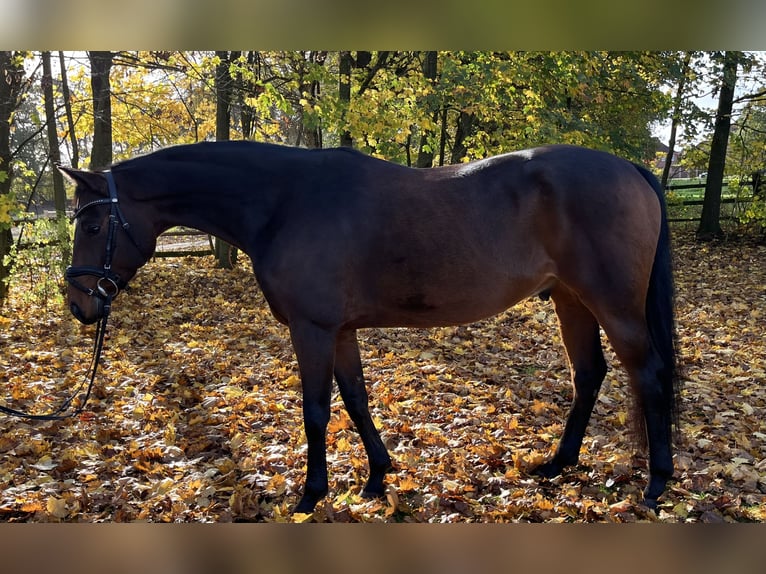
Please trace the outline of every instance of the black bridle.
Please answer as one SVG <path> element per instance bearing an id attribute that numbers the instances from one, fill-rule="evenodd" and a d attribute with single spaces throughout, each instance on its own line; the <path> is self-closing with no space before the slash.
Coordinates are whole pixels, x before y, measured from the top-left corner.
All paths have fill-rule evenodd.
<path id="1" fill-rule="evenodd" d="M 101 300 L 103 313 L 98 323 L 94 342 L 93 357 L 89 370 L 91 375 L 76 387 L 72 395 L 53 411 L 47 414 L 36 415 L 0 405 L 0 412 L 14 416 L 34 420 L 59 420 L 75 416 L 82 412 L 91 394 L 101 355 L 112 299 L 127 285 L 112 269 L 112 259 L 116 245 L 118 228 L 122 228 L 139 252 L 144 253 L 129 230 L 129 225 L 119 206 L 116 187 L 111 171 L 104 172 L 107 181 L 109 197 L 96 200 L 79 207 L 70 220 L 75 221 L 85 210 L 101 205 L 110 205 L 110 210 L 106 246 L 106 253 L 103 267 L 86 266 L 68 267 L 65 273 L 65 278 L 72 287 Z M 87 275 L 99 277 L 95 288 L 88 288 L 75 279 Z M 85 384 L 88 380 L 86 391 L 79 405 L 71 411 L 67 411 Z"/>
<path id="2" fill-rule="evenodd" d="M 113 272 L 111 267 L 113 255 L 116 245 L 117 233 L 118 226 L 123 228 L 132 242 L 141 251 L 139 247 L 129 230 L 130 226 L 123 214 L 119 206 L 116 187 L 111 171 L 104 172 L 108 186 L 109 197 L 92 201 L 78 208 L 72 216 L 72 222 L 84 212 L 96 206 L 109 204 L 110 208 L 105 257 L 103 267 L 85 266 L 70 266 L 66 269 L 65 276 L 70 285 L 90 296 L 95 296 L 103 301 L 105 313 L 109 312 L 112 299 L 125 287 L 125 283 Z M 98 280 L 95 288 L 88 288 L 81 284 L 76 278 L 84 275 L 97 276 Z"/>

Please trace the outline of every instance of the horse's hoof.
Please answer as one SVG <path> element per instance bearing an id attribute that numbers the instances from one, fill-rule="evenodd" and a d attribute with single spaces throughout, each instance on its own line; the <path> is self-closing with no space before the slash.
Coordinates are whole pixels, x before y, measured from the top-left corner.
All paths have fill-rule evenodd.
<path id="1" fill-rule="evenodd" d="M 317 503 L 325 496 L 324 494 L 320 495 L 316 495 L 305 493 L 302 497 L 298 504 L 294 507 L 293 513 L 297 513 L 308 514 L 313 513 Z"/>
<path id="2" fill-rule="evenodd" d="M 644 498 L 643 503 L 647 508 L 656 512 L 657 510 L 658 503 L 657 499 L 648 498 Z"/>
<path id="3" fill-rule="evenodd" d="M 560 475 L 563 469 L 562 465 L 557 463 L 553 460 L 546 462 L 541 464 L 533 469 L 532 468 L 531 474 L 550 479 Z"/>
<path id="4" fill-rule="evenodd" d="M 652 474 L 648 484 L 643 494 L 645 505 L 650 508 L 656 510 L 658 502 L 658 498 L 664 493 L 668 479 L 662 477 L 657 474 Z"/>
<path id="5" fill-rule="evenodd" d="M 316 505 L 316 502 L 306 502 L 303 497 L 293 509 L 293 514 L 312 514 Z"/>
<path id="6" fill-rule="evenodd" d="M 385 495 L 385 490 L 376 488 L 373 489 L 365 487 L 361 494 L 362 498 L 368 499 L 383 498 Z"/>
<path id="7" fill-rule="evenodd" d="M 379 498 L 384 498 L 386 487 L 384 482 L 385 474 L 397 471 L 389 459 L 387 463 L 371 470 L 369 478 L 362 491 L 361 496 L 368 499 Z"/>

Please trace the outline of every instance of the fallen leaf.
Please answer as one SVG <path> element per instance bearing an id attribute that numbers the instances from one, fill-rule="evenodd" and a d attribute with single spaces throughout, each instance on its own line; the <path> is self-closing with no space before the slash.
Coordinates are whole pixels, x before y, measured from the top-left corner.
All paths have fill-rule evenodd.
<path id="1" fill-rule="evenodd" d="M 64 499 L 53 497 L 49 497 L 46 503 L 46 508 L 48 513 L 59 519 L 65 518 L 68 514 L 66 501 Z"/>

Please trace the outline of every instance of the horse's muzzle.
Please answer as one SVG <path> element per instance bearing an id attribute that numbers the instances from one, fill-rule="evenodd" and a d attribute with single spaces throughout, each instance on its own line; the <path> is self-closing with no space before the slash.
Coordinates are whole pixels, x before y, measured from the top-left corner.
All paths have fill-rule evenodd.
<path id="1" fill-rule="evenodd" d="M 86 314 L 76 302 L 71 302 L 69 307 L 72 314 L 77 320 L 86 325 L 93 324 L 103 317 L 104 309 L 104 304 L 103 300 L 97 297 L 93 297 L 90 299 L 94 302 L 92 314 Z"/>

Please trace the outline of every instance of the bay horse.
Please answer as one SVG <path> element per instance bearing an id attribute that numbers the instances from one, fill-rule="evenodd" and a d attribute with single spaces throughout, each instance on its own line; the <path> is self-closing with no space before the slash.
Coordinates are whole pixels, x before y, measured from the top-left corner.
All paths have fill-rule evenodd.
<path id="1" fill-rule="evenodd" d="M 327 493 L 326 436 L 334 375 L 346 408 L 363 441 L 370 466 L 364 496 L 383 496 L 385 474 L 392 470 L 391 459 L 371 419 L 357 340 L 357 329 L 373 327 L 434 327 L 469 323 L 500 313 L 528 296 L 552 298 L 572 373 L 574 398 L 556 453 L 536 471 L 551 478 L 577 462 L 586 427 L 607 369 L 600 338 L 602 328 L 628 374 L 639 421 L 640 437 L 649 447 L 649 478 L 643 495 L 646 506 L 654 507 L 673 473 L 672 446 L 678 399 L 673 281 L 669 233 L 663 192 L 656 178 L 645 168 L 610 154 L 574 146 L 554 145 L 495 156 L 465 164 L 421 169 L 400 166 L 347 148 L 314 150 L 240 141 L 198 143 L 167 148 L 115 164 L 102 173 L 61 168 L 76 184 L 77 211 L 72 263 L 67 273 L 69 310 L 84 324 L 98 321 L 111 301 L 152 256 L 158 235 L 175 225 L 189 226 L 217 236 L 250 256 L 256 279 L 275 318 L 288 327 L 300 374 L 303 397 L 303 418 L 308 447 L 304 492 L 294 511 L 308 514 Z"/>

